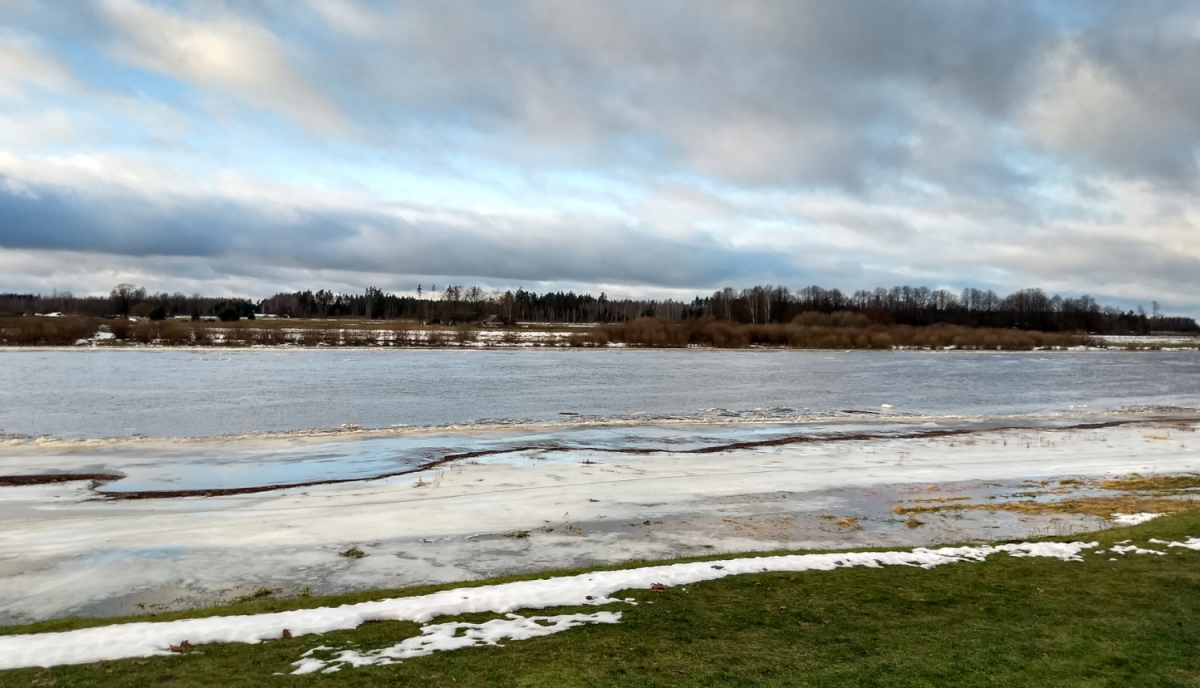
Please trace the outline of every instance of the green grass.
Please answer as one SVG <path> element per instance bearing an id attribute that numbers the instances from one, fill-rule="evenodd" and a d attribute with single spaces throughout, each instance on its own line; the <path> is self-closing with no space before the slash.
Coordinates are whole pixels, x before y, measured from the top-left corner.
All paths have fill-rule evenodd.
<path id="1" fill-rule="evenodd" d="M 738 576 L 660 592 L 631 591 L 641 604 L 608 607 L 625 612 L 621 624 L 583 627 L 544 638 L 437 654 L 396 665 L 343 670 L 333 675 L 281 676 L 304 651 L 319 644 L 364 650 L 388 646 L 418 633 L 418 624 L 403 622 L 368 623 L 355 630 L 248 645 L 206 645 L 177 656 L 0 673 L 0 685 L 139 686 L 169 682 L 174 686 L 445 685 L 521 686 L 1200 686 L 1200 553 L 1176 548 L 1168 556 L 1088 555 L 1083 563 L 996 555 L 986 562 L 949 565 L 930 570 L 902 567 Z M 1104 546 L 1129 537 L 1144 547 L 1149 537 L 1180 540 L 1200 533 L 1200 514 L 1186 513 L 1089 536 Z M 255 599 L 220 609 L 153 617 L 158 619 L 314 606 L 380 597 L 378 593 L 332 598 Z M 66 620 L 0 631 L 64 630 L 97 622 Z M 572 608 L 529 612 L 543 615 L 596 610 Z M 494 615 L 469 615 L 455 619 L 480 622 Z"/>

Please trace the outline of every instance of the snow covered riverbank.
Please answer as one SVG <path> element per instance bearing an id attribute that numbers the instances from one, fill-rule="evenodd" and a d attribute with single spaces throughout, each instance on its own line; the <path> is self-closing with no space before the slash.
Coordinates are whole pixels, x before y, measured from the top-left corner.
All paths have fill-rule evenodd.
<path id="1" fill-rule="evenodd" d="M 791 547 L 912 546 L 955 540 L 1013 538 L 1102 527 L 1108 519 L 1100 517 L 961 510 L 920 516 L 920 528 L 892 513 L 895 505 L 954 499 L 1002 500 L 1031 487 L 1027 481 L 1131 474 L 1176 474 L 1200 471 L 1200 446 L 1193 423 L 1174 421 L 1159 426 L 1142 424 L 1078 430 L 1018 429 L 945 437 L 816 442 L 695 454 L 666 452 L 644 455 L 581 451 L 546 462 L 534 448 L 478 463 L 465 460 L 426 474 L 217 498 L 156 499 L 128 502 L 98 501 L 85 482 L 0 487 L 0 622 L 14 623 L 73 614 L 104 615 L 205 604 L 267 588 L 290 592 L 306 586 L 316 593 L 466 580 L 488 576 L 652 558 Z M 353 545 L 368 556 L 358 559 L 337 556 Z"/>

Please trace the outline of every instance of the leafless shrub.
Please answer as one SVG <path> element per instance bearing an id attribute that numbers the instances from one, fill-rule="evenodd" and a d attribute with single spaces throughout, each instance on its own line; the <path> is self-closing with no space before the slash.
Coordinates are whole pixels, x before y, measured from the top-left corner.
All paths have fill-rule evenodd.
<path id="1" fill-rule="evenodd" d="M 648 317 L 601 327 L 591 333 L 592 341 L 603 340 L 647 347 L 679 347 L 691 344 L 724 348 L 744 348 L 750 346 L 763 346 L 811 349 L 889 349 L 895 347 L 934 349 L 945 348 L 1007 350 L 1073 346 L 1086 342 L 1083 338 L 1073 335 L 1027 331 L 940 325 L 924 327 L 880 325 L 860 314 L 848 312 L 802 313 L 789 324 L 741 324 L 708 317 L 692 321 L 669 321 Z"/>
<path id="2" fill-rule="evenodd" d="M 115 339 L 123 341 L 128 339 L 133 325 L 130 321 L 122 318 L 109 321 L 107 324 L 109 331 L 113 334 Z"/>
<path id="3" fill-rule="evenodd" d="M 193 343 L 198 346 L 206 346 L 213 344 L 213 338 L 211 330 L 203 325 L 194 324 L 190 327 L 190 331 Z"/>
<path id="4" fill-rule="evenodd" d="M 225 337 L 224 342 L 226 346 L 235 347 L 240 347 L 249 346 L 250 340 L 246 330 L 241 327 L 231 325 L 224 328 L 224 333 Z"/>
<path id="5" fill-rule="evenodd" d="M 157 338 L 160 343 L 165 346 L 182 346 L 190 344 L 192 340 L 192 335 L 191 328 L 188 324 L 172 321 L 167 321 L 160 324 L 158 328 Z"/>
<path id="6" fill-rule="evenodd" d="M 345 346 L 368 346 L 373 345 L 376 341 L 375 332 L 370 330 L 365 330 L 347 329 L 342 332 L 342 344 Z"/>
<path id="7" fill-rule="evenodd" d="M 30 316 L 5 318 L 0 319 L 0 344 L 15 346 L 65 346 L 74 345 L 78 340 L 92 337 L 99 329 L 100 321 L 96 319 L 77 317 L 47 318 Z"/>
<path id="8" fill-rule="evenodd" d="M 299 336 L 299 342 L 302 346 L 313 347 L 328 344 L 331 332 L 323 329 L 311 329 L 307 328 L 300 331 Z"/>
<path id="9" fill-rule="evenodd" d="M 157 338 L 158 323 L 151 321 L 139 321 L 133 324 L 131 335 L 132 340 L 140 344 L 152 344 Z"/>
<path id="10" fill-rule="evenodd" d="M 410 328 L 406 327 L 400 327 L 391 329 L 391 341 L 394 346 L 413 346 L 419 343 L 417 333 Z"/>
<path id="11" fill-rule="evenodd" d="M 271 346 L 278 346 L 288 343 L 288 333 L 281 328 L 256 329 L 258 343 Z"/>

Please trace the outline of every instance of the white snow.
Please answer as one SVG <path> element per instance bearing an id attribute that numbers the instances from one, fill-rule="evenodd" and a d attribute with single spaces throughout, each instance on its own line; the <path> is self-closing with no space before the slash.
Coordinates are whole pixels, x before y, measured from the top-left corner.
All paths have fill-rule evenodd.
<path id="1" fill-rule="evenodd" d="M 609 597 L 616 591 L 648 588 L 657 583 L 669 586 L 685 585 L 739 574 L 763 572 L 796 572 L 854 567 L 915 566 L 927 569 L 946 564 L 983 560 L 997 552 L 1019 557 L 1047 557 L 1081 562 L 1080 552 L 1097 547 L 1097 542 L 1052 543 L 1048 542 L 973 547 L 919 548 L 907 551 L 804 554 L 688 563 L 589 573 L 570 576 L 449 590 L 431 594 L 331 607 L 255 615 L 211 617 L 173 621 L 120 624 L 65 632 L 0 636 L 0 669 L 85 663 L 168 654 L 171 646 L 187 641 L 192 645 L 219 642 L 255 643 L 282 637 L 285 628 L 294 636 L 352 629 L 367 621 L 402 620 L 425 622 L 435 617 L 475 613 L 507 613 L 520 609 L 608 604 L 623 601 Z"/>
<path id="2" fill-rule="evenodd" d="M 445 651 L 483 645 L 499 645 L 501 640 L 521 640 L 554 634 L 585 624 L 615 624 L 621 620 L 621 612 L 598 612 L 593 614 L 578 614 L 543 617 L 524 617 L 514 614 L 507 614 L 505 619 L 495 619 L 480 624 L 456 622 L 428 625 L 421 628 L 422 635 L 406 639 L 391 647 L 363 652 L 352 650 L 340 650 L 334 659 L 323 660 L 312 657 L 317 649 L 329 651 L 333 648 L 313 648 L 292 665 L 297 667 L 293 674 L 305 674 L 320 671 L 327 673 L 338 670 L 345 664 L 355 667 L 393 664 L 401 660 L 428 655 L 438 651 Z"/>
<path id="3" fill-rule="evenodd" d="M 1110 548 L 1110 552 L 1124 555 L 1128 553 L 1141 554 L 1165 555 L 1165 552 L 1141 548 L 1134 545 L 1117 545 Z"/>
<path id="4" fill-rule="evenodd" d="M 1175 542 L 1167 542 L 1162 540 L 1154 539 L 1150 539 L 1150 543 L 1163 544 L 1169 547 L 1180 547 L 1200 551 L 1200 538 L 1189 537 L 1185 543 Z"/>
<path id="5" fill-rule="evenodd" d="M 1111 520 L 1116 524 L 1122 526 L 1128 526 L 1137 525 L 1146 522 L 1163 515 L 1160 513 L 1141 512 L 1132 514 L 1120 513 L 1115 513 L 1111 514 Z"/>

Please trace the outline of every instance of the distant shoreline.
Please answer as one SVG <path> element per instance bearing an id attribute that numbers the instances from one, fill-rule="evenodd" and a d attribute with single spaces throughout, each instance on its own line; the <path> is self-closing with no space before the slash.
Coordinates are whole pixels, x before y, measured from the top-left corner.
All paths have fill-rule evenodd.
<path id="1" fill-rule="evenodd" d="M 936 324 L 923 326 L 883 325 L 856 314 L 814 314 L 786 323 L 749 324 L 709 319 L 679 321 L 651 318 L 606 324 L 493 326 L 476 324 L 425 324 L 412 321 L 263 319 L 216 322 L 212 321 L 28 317 L 0 319 L 0 349 L 251 349 L 283 350 L 290 349 L 451 349 L 636 349 L 953 351 L 1200 350 L 1200 336 L 1184 334 L 1096 335 Z"/>

